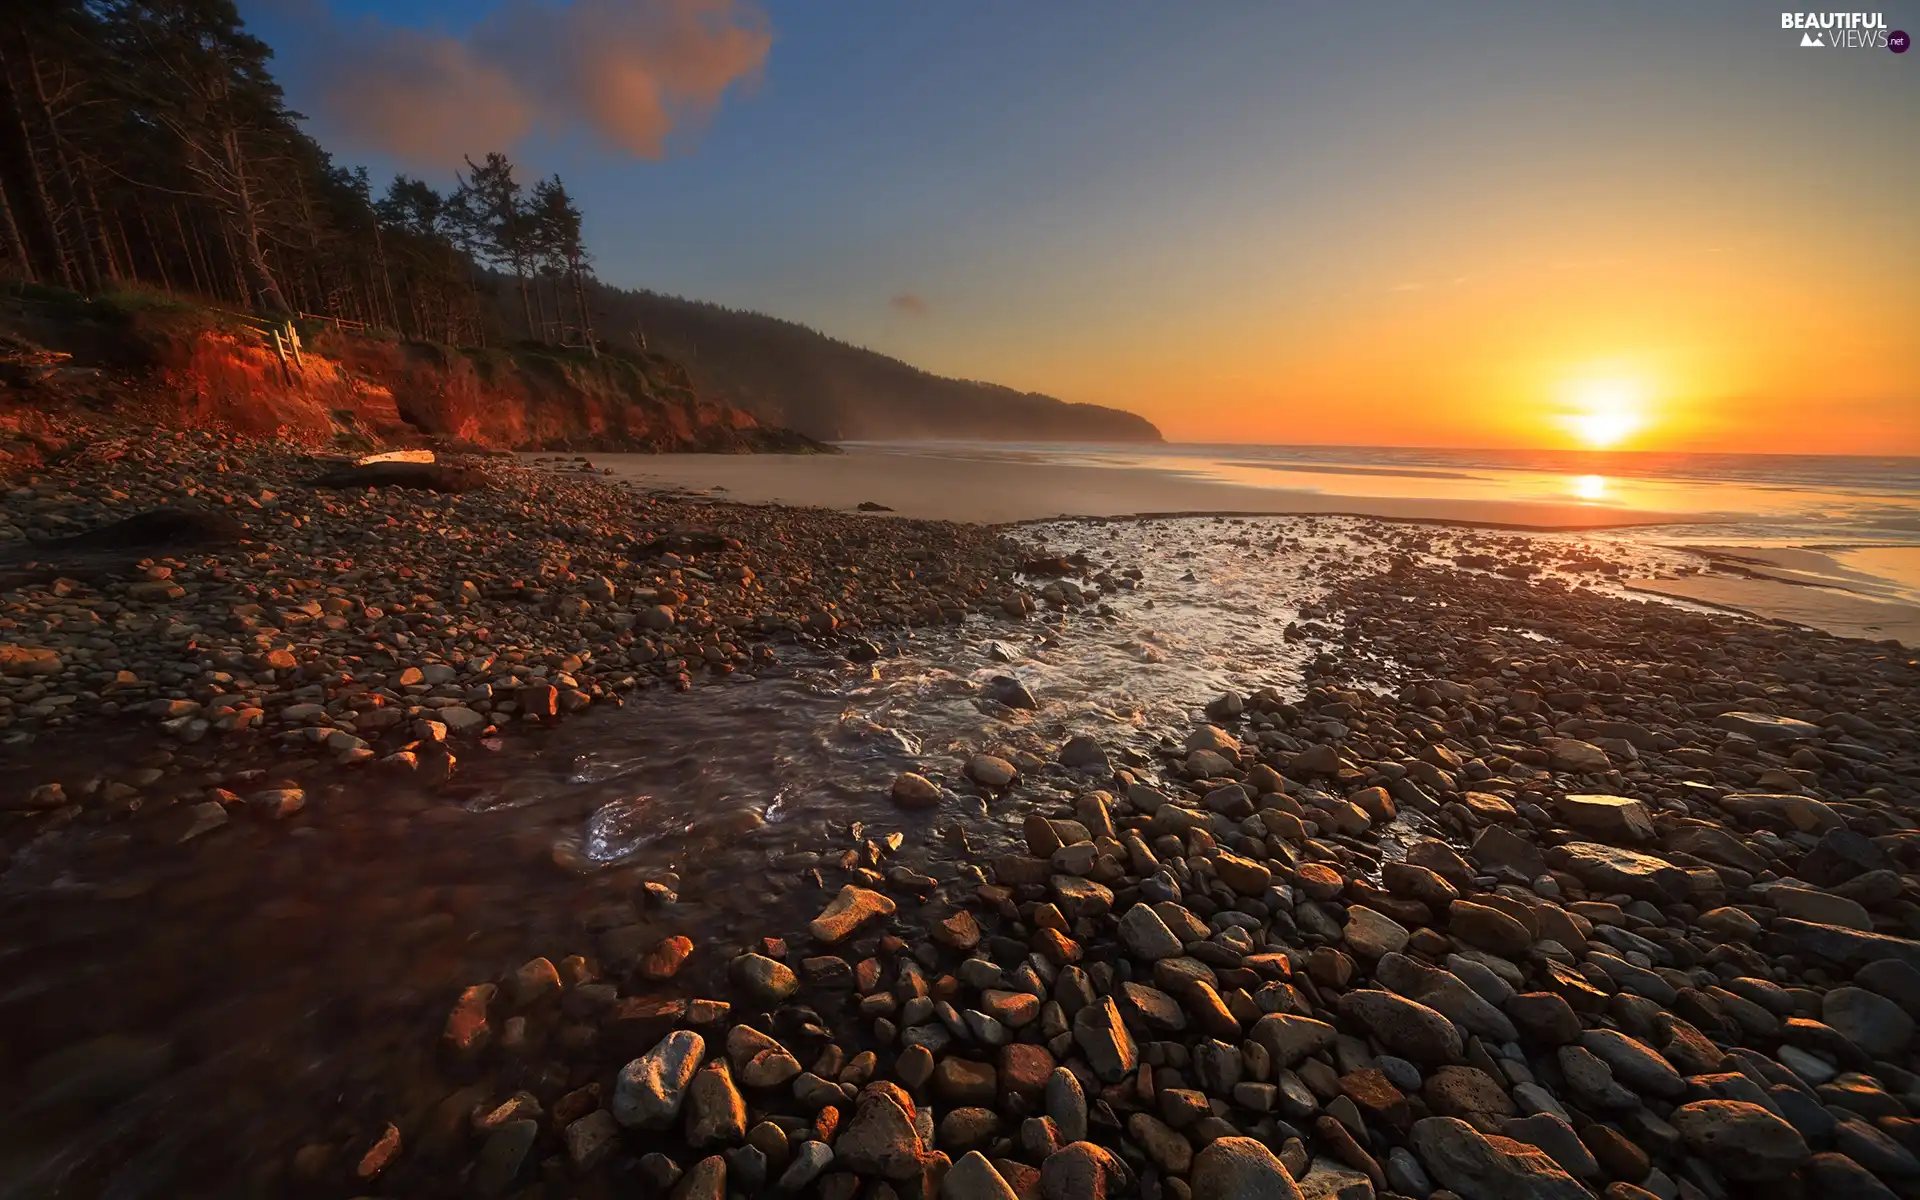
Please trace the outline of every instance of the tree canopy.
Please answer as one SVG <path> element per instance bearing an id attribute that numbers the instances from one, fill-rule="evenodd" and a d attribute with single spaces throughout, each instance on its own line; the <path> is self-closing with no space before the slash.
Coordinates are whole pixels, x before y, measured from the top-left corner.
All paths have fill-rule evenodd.
<path id="1" fill-rule="evenodd" d="M 0 275 L 95 293 L 132 282 L 275 316 L 306 313 L 366 323 L 416 339 L 472 344 L 507 335 L 485 293 L 494 283 L 479 267 L 492 266 L 512 277 L 520 299 L 519 337 L 593 347 L 585 284 L 591 261 L 582 242 L 581 215 L 557 175 L 524 190 L 507 155 L 493 151 L 455 175 L 444 194 L 425 180 L 398 175 L 378 194 L 365 169 L 341 167 L 300 125 L 270 71 L 271 48 L 246 32 L 232 0 L 25 0 L 0 16 Z"/>

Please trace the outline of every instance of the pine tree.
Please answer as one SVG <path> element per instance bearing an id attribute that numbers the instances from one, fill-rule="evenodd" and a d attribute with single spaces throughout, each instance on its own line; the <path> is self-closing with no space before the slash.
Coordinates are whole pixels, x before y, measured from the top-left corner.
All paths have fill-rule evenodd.
<path id="1" fill-rule="evenodd" d="M 520 295 L 527 338 L 537 338 L 527 282 L 534 261 L 533 239 L 520 184 L 513 178 L 513 166 L 504 153 L 489 152 L 480 165 L 467 158 L 468 174 L 461 181 L 455 202 L 470 244 L 485 260 L 514 274 Z"/>
<path id="2" fill-rule="evenodd" d="M 391 328 L 414 339 L 484 345 L 510 322 L 492 296 L 501 270 L 517 281 L 521 320 L 528 336 L 544 338 L 549 300 L 563 329 L 576 324 L 597 354 L 588 301 L 591 272 L 578 208 L 556 176 L 523 193 L 508 157 L 497 152 L 469 162 L 450 194 L 400 175 L 376 198 L 365 170 L 340 165 L 298 125 L 270 71 L 271 51 L 246 32 L 232 0 L 16 0 L 0 4 L 0 277 L 46 281 L 96 295 L 129 281 L 267 313 L 311 312 Z"/>
<path id="3" fill-rule="evenodd" d="M 575 304 L 580 330 L 593 357 L 598 358 L 598 349 L 586 300 L 585 280 L 590 260 L 582 239 L 582 216 L 557 174 L 534 185 L 529 212 L 537 246 L 547 266 L 556 276 L 568 280 Z"/>
<path id="4" fill-rule="evenodd" d="M 123 85 L 144 104 L 146 115 L 178 143 L 183 167 L 226 218 L 225 235 L 232 241 L 252 301 L 269 313 L 283 314 L 292 311 L 266 255 L 257 160 L 284 149 L 294 132 L 280 89 L 266 68 L 272 50 L 244 31 L 232 0 L 106 0 L 100 5 L 104 37 L 130 69 Z"/>

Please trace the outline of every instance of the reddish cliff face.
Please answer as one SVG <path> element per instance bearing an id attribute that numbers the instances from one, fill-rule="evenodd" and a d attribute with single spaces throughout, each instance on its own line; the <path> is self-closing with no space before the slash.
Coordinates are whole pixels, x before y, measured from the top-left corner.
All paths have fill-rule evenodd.
<path id="1" fill-rule="evenodd" d="M 6 397 L 22 403 L 30 389 L 43 393 L 36 404 L 56 395 L 117 417 L 176 427 L 217 427 L 320 446 L 440 442 L 510 450 L 757 452 L 820 450 L 817 444 L 787 430 L 764 427 L 740 408 L 698 397 L 684 369 L 662 355 L 590 357 L 583 353 L 522 349 L 466 350 L 323 332 L 309 339 L 294 361 L 244 325 L 182 320 L 177 315 L 135 320 L 122 330 L 34 328 L 34 341 L 73 353 L 72 366 Z"/>
<path id="2" fill-rule="evenodd" d="M 806 441 L 781 430 L 767 430 L 743 410 L 697 397 L 681 366 L 665 358 L 558 356 L 535 351 L 459 350 L 443 347 L 338 340 L 320 343 L 325 353 L 337 353 L 347 373 L 378 388 L 400 422 L 419 432 L 493 447 L 531 449 L 735 452 L 800 448 Z"/>
<path id="3" fill-rule="evenodd" d="M 201 427 L 221 427 L 256 436 L 275 436 L 306 443 L 334 441 L 337 435 L 355 435 L 383 442 L 404 439 L 412 432 L 400 416 L 391 393 L 381 382 L 349 371 L 339 361 L 317 353 L 304 353 L 298 366 L 284 365 L 278 353 L 249 335 L 209 330 L 152 343 L 151 373 L 140 388 L 151 415 L 162 423 Z"/>

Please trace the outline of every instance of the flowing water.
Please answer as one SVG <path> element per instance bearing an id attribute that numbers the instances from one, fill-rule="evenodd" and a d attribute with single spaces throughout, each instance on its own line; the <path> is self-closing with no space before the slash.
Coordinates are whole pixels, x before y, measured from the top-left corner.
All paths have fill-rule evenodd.
<path id="1" fill-rule="evenodd" d="M 1312 608 L 1333 581 L 1384 567 L 1390 555 L 1580 558 L 1588 544 L 1577 537 L 1478 535 L 1333 518 L 1196 519 L 1060 523 L 1021 530 L 1048 555 L 1084 555 L 1104 587 L 1089 606 L 1019 622 L 977 616 L 964 626 L 894 636 L 864 665 L 792 645 L 758 675 L 703 676 L 687 695 L 640 694 L 622 709 L 596 709 L 558 725 L 462 748 L 455 782 L 438 793 L 320 768 L 304 776 L 310 806 L 284 823 L 245 818 L 179 845 L 162 819 L 73 826 L 18 844 L 0 880 L 0 1054 L 0 1197 L 279 1194 L 293 1150 L 429 1108 L 448 1090 L 433 1060 L 440 1025 L 462 986 L 500 976 L 532 955 L 593 954 L 595 931 L 638 920 L 699 943 L 681 983 L 690 995 L 720 986 L 725 961 L 763 935 L 795 934 L 826 900 L 806 867 L 900 832 L 896 862 L 959 886 L 965 865 L 1012 846 L 1032 803 L 1069 797 L 1086 783 L 1035 762 L 1008 795 L 990 798 L 961 779 L 960 764 L 975 751 L 1051 760 L 1068 735 L 1092 733 L 1119 763 L 1144 763 L 1216 694 L 1271 686 L 1295 695 L 1317 642 L 1286 630 L 1338 638 L 1339 623 Z M 212 749 L 127 746 L 41 747 L 9 764 L 9 787 L 46 774 L 59 753 L 91 770 L 151 761 L 184 786 L 217 767 Z M 924 772 L 953 793 L 935 811 L 904 812 L 886 794 L 904 770 Z M 1002 677 L 1020 680 L 1036 707 L 1005 707 Z"/>

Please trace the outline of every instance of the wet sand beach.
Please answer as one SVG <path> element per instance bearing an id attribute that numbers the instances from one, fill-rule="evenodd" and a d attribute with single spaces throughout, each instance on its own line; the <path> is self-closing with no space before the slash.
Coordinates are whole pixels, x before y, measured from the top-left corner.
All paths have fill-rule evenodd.
<path id="1" fill-rule="evenodd" d="M 931 447 L 914 449 L 853 446 L 833 456 L 595 455 L 594 462 L 644 487 L 679 493 L 705 493 L 735 502 L 849 509 L 873 502 L 900 516 L 990 524 L 1043 520 L 1063 516 L 1121 516 L 1176 513 L 1356 514 L 1387 518 L 1523 528 L 1568 529 L 1660 524 L 1681 519 L 1680 515 L 1621 510 L 1565 501 L 1332 495 L 1282 487 L 1261 487 L 1151 466 L 1109 466 Z"/>
<path id="2" fill-rule="evenodd" d="M 1656 543 L 1663 527 L 1710 528 L 1715 515 L 1678 508 L 1658 510 L 1619 498 L 1624 489 L 1596 476 L 1572 476 L 1558 482 L 1564 499 L 1545 498 L 1555 483 L 1528 476 L 1499 496 L 1497 487 L 1454 487 L 1451 471 L 1318 465 L 1314 470 L 1251 469 L 1243 462 L 1178 461 L 1135 452 L 1011 449 L 953 444 L 853 446 L 836 456 L 767 458 L 717 455 L 602 455 L 594 462 L 643 488 L 741 503 L 821 507 L 848 511 L 874 504 L 897 516 L 994 524 L 1029 522 L 1060 516 L 1127 516 L 1181 513 L 1354 514 L 1401 521 L 1546 531 L 1611 530 Z M 1702 571 L 1635 581 L 1636 590 L 1792 622 L 1846 636 L 1920 643 L 1920 548 L 1907 546 L 1821 552 L 1787 547 L 1690 542 L 1673 546 Z M 1671 488 L 1651 493 L 1659 501 L 1711 502 L 1707 496 Z M 1313 490 L 1307 484 L 1335 477 L 1335 490 Z M 1433 495 L 1407 495 L 1426 487 Z"/>

